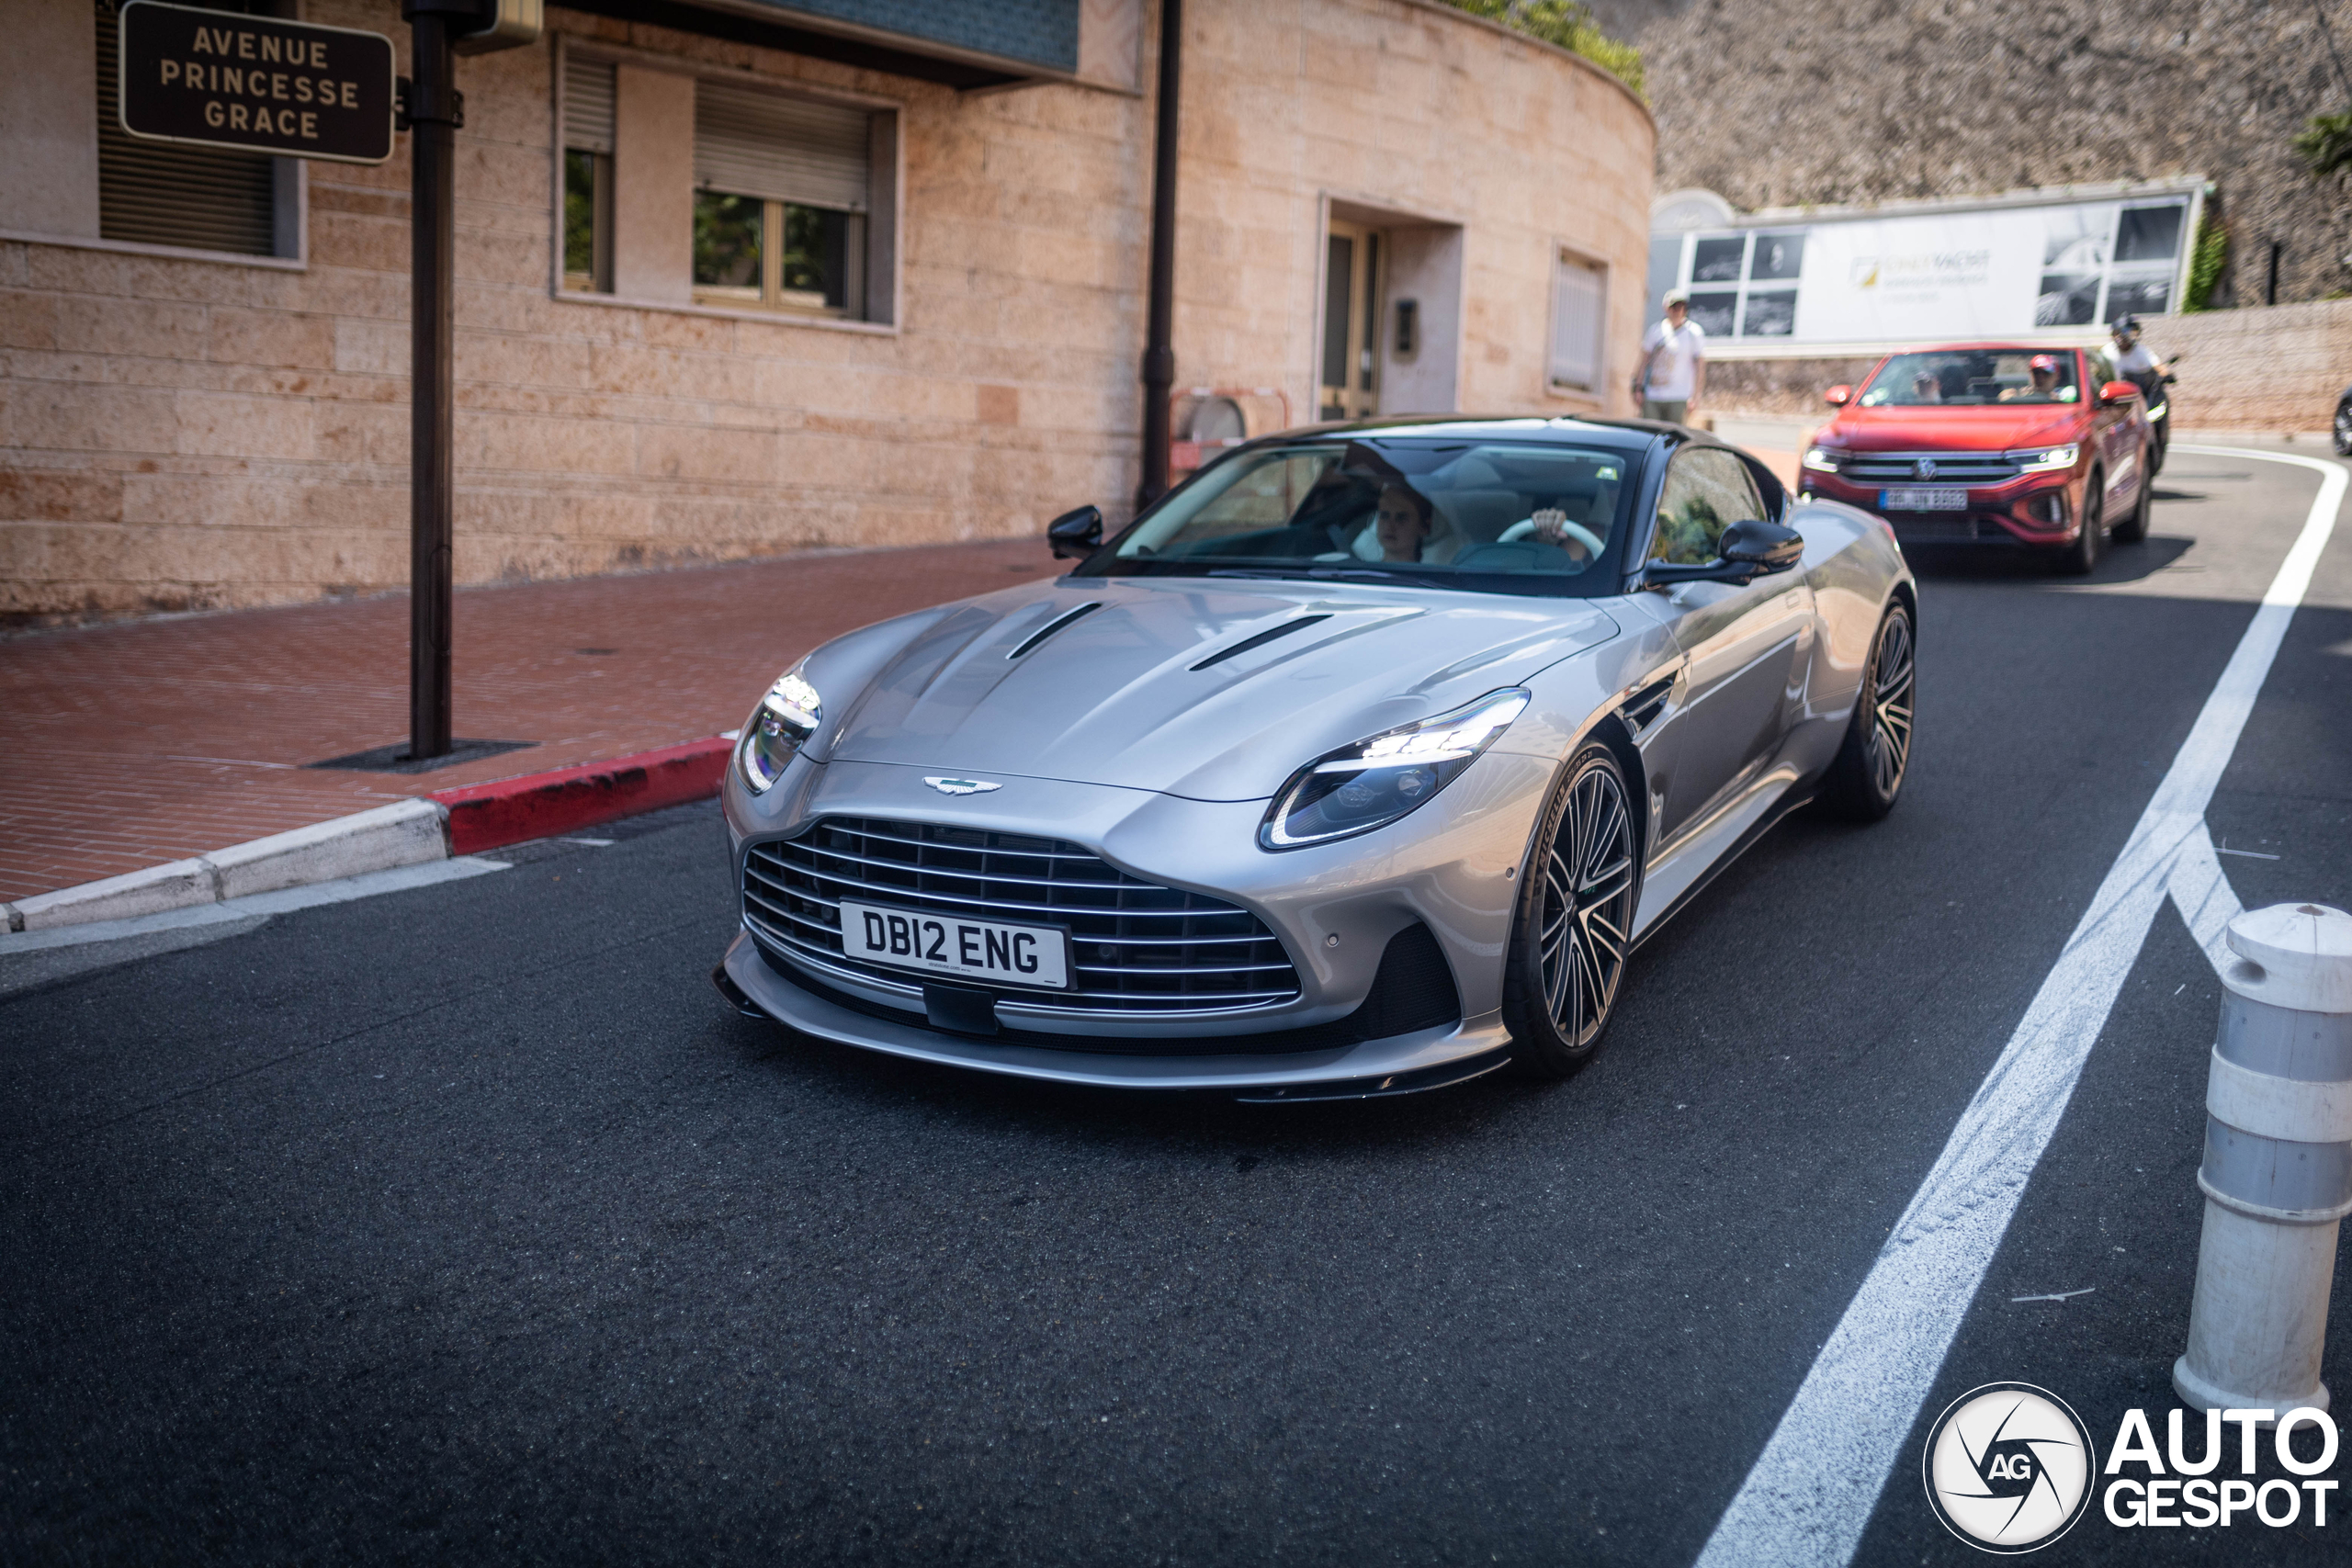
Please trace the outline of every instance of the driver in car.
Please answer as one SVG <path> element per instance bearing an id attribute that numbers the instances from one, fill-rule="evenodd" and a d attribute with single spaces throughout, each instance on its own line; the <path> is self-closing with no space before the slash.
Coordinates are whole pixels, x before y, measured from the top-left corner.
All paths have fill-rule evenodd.
<path id="1" fill-rule="evenodd" d="M 2049 402 L 2058 400 L 2059 364 L 2055 356 L 2045 354 L 2033 356 L 2029 365 L 2030 385 L 2005 389 L 1998 397 L 2001 402 Z"/>

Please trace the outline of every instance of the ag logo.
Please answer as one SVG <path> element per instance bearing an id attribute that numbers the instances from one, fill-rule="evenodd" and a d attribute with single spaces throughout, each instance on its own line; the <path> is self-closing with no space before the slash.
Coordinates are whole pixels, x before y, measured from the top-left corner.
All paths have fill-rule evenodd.
<path id="1" fill-rule="evenodd" d="M 1933 479 L 1939 472 L 1939 466 L 1932 457 L 1921 457 L 1915 460 L 1913 467 L 1915 478 L 1921 479 Z"/>
<path id="2" fill-rule="evenodd" d="M 978 781 L 964 778 L 939 776 L 925 776 L 922 782 L 941 793 L 952 795 L 965 795 L 998 790 L 1003 786 L 996 783 Z"/>
<path id="3" fill-rule="evenodd" d="M 1962 1540 L 1985 1551 L 2005 1554 L 2029 1553 L 2059 1539 L 2078 1520 L 2089 1505 L 2097 1459 L 2087 1430 L 2069 1406 L 2047 1391 L 2025 1383 L 2002 1382 L 1973 1389 L 1946 1409 L 1928 1432 L 1923 1463 L 1928 1497 L 1939 1519 Z"/>

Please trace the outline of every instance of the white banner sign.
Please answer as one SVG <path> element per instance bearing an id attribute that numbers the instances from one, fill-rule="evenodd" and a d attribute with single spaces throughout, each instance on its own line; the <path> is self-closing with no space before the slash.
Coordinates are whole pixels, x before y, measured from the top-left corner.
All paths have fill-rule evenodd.
<path id="1" fill-rule="evenodd" d="M 2044 244 L 2042 213 L 2030 210 L 1930 216 L 1818 225 L 1809 231 L 1795 314 L 1795 336 L 1817 341 L 1939 337 L 1956 340 L 2018 333 L 2033 329 Z"/>

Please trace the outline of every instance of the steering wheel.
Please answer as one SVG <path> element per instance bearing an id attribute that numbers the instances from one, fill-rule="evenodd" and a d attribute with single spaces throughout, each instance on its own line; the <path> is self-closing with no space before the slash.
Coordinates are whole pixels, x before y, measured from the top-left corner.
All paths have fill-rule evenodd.
<path id="1" fill-rule="evenodd" d="M 1593 558 L 1597 558 L 1606 550 L 1604 542 L 1589 530 L 1575 523 L 1563 519 L 1555 524 L 1561 533 L 1583 545 Z M 1496 543 L 1511 543 L 1526 539 L 1535 535 L 1539 525 L 1532 516 L 1509 525 L 1497 538 Z"/>

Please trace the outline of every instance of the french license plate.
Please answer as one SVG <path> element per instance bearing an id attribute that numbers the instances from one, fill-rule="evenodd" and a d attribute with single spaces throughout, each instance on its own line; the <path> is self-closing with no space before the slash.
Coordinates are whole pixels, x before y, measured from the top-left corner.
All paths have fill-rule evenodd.
<path id="1" fill-rule="evenodd" d="M 1061 989 L 1069 987 L 1069 937 L 1061 928 L 899 909 L 843 900 L 839 906 L 844 955 L 934 975 L 998 985 Z"/>
<path id="2" fill-rule="evenodd" d="M 1880 510 L 1945 511 L 1964 511 L 1967 507 L 1967 491 L 1963 488 L 1939 488 L 1901 487 L 1882 490 L 1880 496 Z"/>

